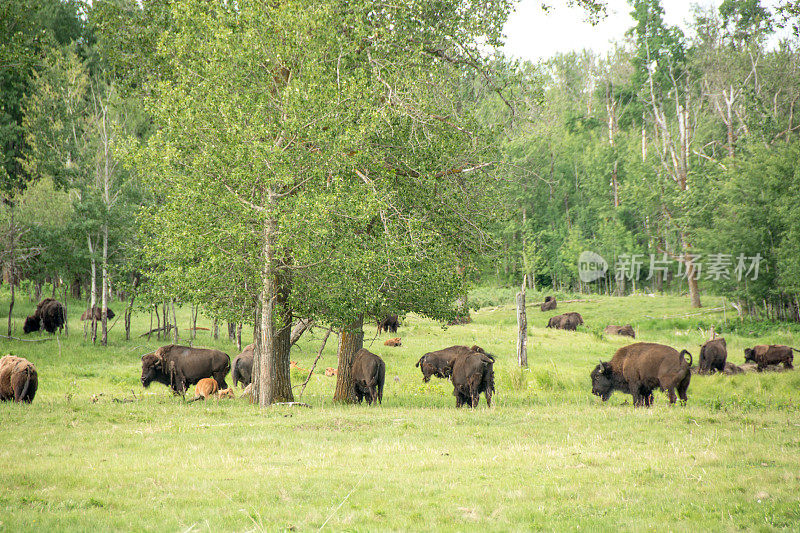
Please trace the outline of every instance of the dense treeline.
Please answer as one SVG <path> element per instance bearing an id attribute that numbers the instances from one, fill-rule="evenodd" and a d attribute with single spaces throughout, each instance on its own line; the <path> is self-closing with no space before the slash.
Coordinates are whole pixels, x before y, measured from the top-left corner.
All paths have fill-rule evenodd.
<path id="1" fill-rule="evenodd" d="M 262 5 L 160 0 L 128 1 L 9 0 L 0 7 L 2 250 L 3 282 L 10 287 L 9 335 L 16 288 L 22 286 L 37 300 L 45 296 L 83 298 L 87 306 L 107 307 L 112 296 L 127 328 L 133 310 L 151 312 L 155 333 L 176 337 L 174 305 L 183 303 L 228 325 L 231 338 L 250 324 L 282 370 L 288 363 L 287 325 L 300 317 L 333 325 L 358 348 L 365 323 L 390 313 L 416 312 L 444 321 L 464 319 L 469 281 L 495 279 L 517 285 L 524 274 L 535 287 L 620 294 L 641 290 L 686 292 L 697 307 L 705 290 L 729 296 L 744 313 L 800 321 L 800 176 L 798 172 L 800 79 L 796 2 L 784 2 L 776 13 L 764 9 L 758 0 L 724 1 L 717 11 L 696 11 L 688 34 L 665 24 L 659 0 L 631 0 L 631 31 L 608 57 L 586 52 L 558 56 L 534 65 L 485 56 L 486 45 L 499 46 L 511 2 L 382 5 L 335 2 Z M 585 277 L 578 259 L 582 251 L 597 252 L 609 265 L 599 279 Z M 108 325 L 103 317 L 88 333 L 104 343 Z M 291 398 L 285 382 L 273 398 Z M 780 26 L 790 33 L 779 43 L 773 35 Z M 578 2 L 595 14 L 601 2 Z"/>
<path id="2" fill-rule="evenodd" d="M 517 117 L 509 128 L 504 153 L 513 177 L 508 223 L 501 227 L 503 260 L 492 268 L 497 276 L 510 282 L 530 273 L 531 283 L 561 289 L 623 293 L 633 290 L 688 292 L 695 307 L 701 305 L 701 290 L 725 294 L 755 316 L 798 320 L 798 278 L 800 211 L 798 202 L 800 63 L 796 37 L 778 42 L 771 37 L 781 21 L 757 2 L 724 2 L 718 11 L 696 11 L 689 33 L 665 25 L 658 0 L 632 1 L 632 28 L 613 53 L 601 58 L 589 52 L 562 55 L 519 70 L 514 87 L 521 94 Z M 577 256 L 584 250 L 598 253 L 610 263 L 606 277 L 588 284 L 581 281 Z"/>

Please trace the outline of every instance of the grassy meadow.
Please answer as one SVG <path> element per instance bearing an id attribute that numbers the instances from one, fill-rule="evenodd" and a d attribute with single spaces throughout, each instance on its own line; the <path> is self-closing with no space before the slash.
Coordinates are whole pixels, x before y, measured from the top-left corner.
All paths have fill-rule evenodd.
<path id="1" fill-rule="evenodd" d="M 601 335 L 607 323 L 634 324 L 638 338 L 688 349 L 696 361 L 710 325 L 727 338 L 730 362 L 742 364 L 744 347 L 764 342 L 800 346 L 800 331 L 789 326 L 740 322 L 734 313 L 708 312 L 723 300 L 705 296 L 702 314 L 690 316 L 687 297 L 584 297 L 587 302 L 560 304 L 556 312 L 541 313 L 536 306 L 529 306 L 529 369 L 515 366 L 516 319 L 511 297 L 492 300 L 489 289 L 477 295 L 492 304 L 472 313 L 473 323 L 445 329 L 428 320 L 408 315 L 398 333 L 404 346 L 390 349 L 370 325 L 364 345 L 387 362 L 384 404 L 378 407 L 333 405 L 335 378 L 323 376 L 325 367 L 336 367 L 336 337 L 332 334 L 302 400 L 313 407 L 258 408 L 242 399 L 186 403 L 158 383 L 145 390 L 139 383 L 141 355 L 168 341 L 138 338 L 149 327 L 149 316 L 134 316 L 132 341 L 123 340 L 122 319 L 112 328 L 108 349 L 84 342 L 78 302 L 70 302 L 70 336 L 46 342 L 0 341 L 3 352 L 26 357 L 38 367 L 39 389 L 33 405 L 0 404 L 0 531 L 100 531 L 451 530 L 738 531 L 800 530 L 800 371 L 769 374 L 692 376 L 687 407 L 671 406 L 659 391 L 651 409 L 633 409 L 629 396 L 617 393 L 605 404 L 591 394 L 589 371 L 630 339 Z M 455 344 L 475 344 L 497 356 L 494 407 L 456 410 L 450 382 L 435 379 L 424 385 L 415 363 L 423 353 Z M 311 367 L 325 330 L 319 327 L 300 340 L 291 357 L 305 370 Z M 564 311 L 580 311 L 587 324 L 578 333 L 544 329 L 548 317 Z M 200 330 L 194 345 L 221 348 L 234 358 L 236 345 Z M 15 336 L 21 336 L 22 321 L 35 305 L 26 301 L 15 306 Z M 188 343 L 189 308 L 179 311 L 182 341 Z M 301 384 L 307 373 L 292 370 L 293 385 Z M 210 320 L 200 319 L 197 326 L 210 327 Z M 122 316 L 122 303 L 111 306 Z"/>

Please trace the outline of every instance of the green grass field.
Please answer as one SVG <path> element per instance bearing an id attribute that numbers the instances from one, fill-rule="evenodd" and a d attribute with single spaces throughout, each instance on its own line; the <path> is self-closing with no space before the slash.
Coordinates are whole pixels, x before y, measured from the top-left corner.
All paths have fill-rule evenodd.
<path id="1" fill-rule="evenodd" d="M 370 326 L 364 345 L 385 359 L 387 372 L 383 406 L 335 406 L 331 400 L 336 379 L 323 376 L 324 367 L 336 367 L 336 337 L 332 335 L 302 400 L 313 406 L 258 408 L 241 399 L 185 403 L 160 384 L 141 388 L 139 356 L 165 342 L 137 338 L 150 325 L 148 316 L 134 317 L 135 340 L 123 341 L 121 320 L 112 330 L 108 349 L 84 343 L 77 302 L 71 302 L 70 337 L 41 343 L 2 341 L 2 351 L 29 358 L 39 369 L 39 389 L 33 405 L 0 404 L 0 531 L 121 531 L 430 530 L 585 530 L 596 531 L 799 530 L 800 521 L 800 372 L 692 377 L 687 407 L 671 406 L 659 391 L 652 409 L 633 409 L 629 396 L 616 393 L 605 405 L 590 393 L 589 370 L 630 340 L 598 334 L 608 323 L 632 323 L 641 339 L 689 349 L 696 361 L 710 324 L 727 338 L 730 362 L 743 363 L 743 347 L 766 342 L 800 346 L 798 330 L 782 325 L 742 323 L 730 312 L 671 318 L 691 312 L 686 298 L 636 296 L 617 298 L 591 296 L 588 302 L 559 305 L 558 312 L 579 311 L 587 327 L 576 333 L 544 329 L 549 314 L 529 306 L 529 369 L 519 370 L 515 354 L 516 322 L 512 303 L 474 311 L 472 324 L 447 328 L 411 315 L 399 330 L 403 347 L 387 348 Z M 452 345 L 476 343 L 497 356 L 495 405 L 456 410 L 451 385 L 441 379 L 424 385 L 415 363 L 424 352 Z M 291 358 L 309 369 L 325 330 L 318 329 L 302 338 Z M 236 346 L 201 331 L 194 345 L 218 347 L 235 357 Z M 15 307 L 15 335 L 21 335 L 22 319 L 34 306 L 26 302 Z M 292 370 L 293 384 L 300 385 L 306 374 Z M 706 307 L 720 307 L 722 300 L 705 297 Z M 188 309 L 179 325 L 188 326 Z"/>

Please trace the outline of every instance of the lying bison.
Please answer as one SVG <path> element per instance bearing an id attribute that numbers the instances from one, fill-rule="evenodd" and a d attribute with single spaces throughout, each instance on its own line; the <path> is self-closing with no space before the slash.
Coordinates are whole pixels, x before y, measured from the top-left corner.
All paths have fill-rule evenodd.
<path id="1" fill-rule="evenodd" d="M 551 317 L 548 322 L 547 327 L 552 328 L 573 331 L 577 330 L 577 326 L 584 324 L 582 317 L 578 312 L 570 312 Z"/>
<path id="2" fill-rule="evenodd" d="M 254 356 L 254 344 L 250 344 L 244 348 L 242 352 L 234 358 L 232 366 L 232 379 L 234 388 L 239 382 L 244 388 L 252 382 L 252 371 Z"/>
<path id="3" fill-rule="evenodd" d="M 353 379 L 355 396 L 360 404 L 365 397 L 369 405 L 373 405 L 376 400 L 381 404 L 385 378 L 385 364 L 381 358 L 365 349 L 361 349 L 355 355 L 351 364 L 351 375 Z"/>
<path id="4" fill-rule="evenodd" d="M 90 309 L 86 309 L 79 319 L 82 321 L 89 320 L 93 319 L 97 321 L 102 321 L 102 312 L 101 308 L 95 306 Z M 106 307 L 106 316 L 109 320 L 116 316 L 112 309 Z"/>
<path id="5" fill-rule="evenodd" d="M 423 375 L 423 382 L 428 382 L 432 376 L 445 379 L 450 377 L 453 363 L 456 357 L 473 352 L 482 353 L 494 361 L 494 356 L 486 352 L 481 348 L 474 345 L 470 347 L 460 345 L 456 345 L 437 351 L 427 353 L 420 358 L 415 366 L 421 368 Z"/>
<path id="6" fill-rule="evenodd" d="M 541 311 L 548 311 L 556 309 L 557 305 L 557 302 L 554 296 L 546 296 L 544 302 L 540 306 Z"/>
<path id="7" fill-rule="evenodd" d="M 624 326 L 612 325 L 607 326 L 604 330 L 604 334 L 613 335 L 628 336 L 635 339 L 636 335 L 634 330 L 630 324 Z"/>
<path id="8" fill-rule="evenodd" d="M 485 353 L 471 350 L 455 357 L 452 363 L 451 377 L 454 388 L 453 394 L 456 398 L 456 407 L 459 408 L 466 403 L 472 408 L 478 407 L 480 393 L 484 393 L 488 406 L 491 407 L 491 400 L 494 390 L 494 375 L 493 368 L 494 358 Z"/>
<path id="9" fill-rule="evenodd" d="M 141 381 L 144 387 L 149 387 L 150 383 L 154 381 L 170 386 L 175 394 L 183 395 L 189 385 L 197 384 L 203 378 L 212 377 L 216 380 L 219 388 L 227 388 L 225 377 L 230 369 L 230 359 L 228 355 L 216 349 L 195 348 L 177 345 L 168 345 L 159 348 L 153 353 L 147 354 L 142 357 L 142 372 Z"/>
<path id="10" fill-rule="evenodd" d="M 782 345 L 757 345 L 752 348 L 748 348 L 744 350 L 745 356 L 745 362 L 751 361 L 757 364 L 757 368 L 759 372 L 763 371 L 768 365 L 774 365 L 783 364 L 785 369 L 792 369 L 793 355 L 792 351 L 799 351 L 796 349 Z"/>
<path id="11" fill-rule="evenodd" d="M 727 356 L 727 350 L 725 338 L 720 337 L 707 342 L 701 347 L 699 359 L 699 373 L 725 372 Z"/>
<path id="12" fill-rule="evenodd" d="M 399 319 L 398 315 L 388 315 L 382 319 L 378 321 L 378 333 L 392 331 L 390 332 L 396 333 L 398 329 L 399 325 Z"/>
<path id="13" fill-rule="evenodd" d="M 687 399 L 686 393 L 690 382 L 691 355 L 687 350 L 678 351 L 668 346 L 652 343 L 637 343 L 620 348 L 609 362 L 600 362 L 591 373 L 592 385 L 592 393 L 607 401 L 615 390 L 631 394 L 635 406 L 651 406 L 653 398 L 652 391 L 657 387 L 668 392 L 670 403 L 675 403 L 677 393 L 683 404 Z M 689 360 L 685 360 L 684 355 L 689 355 Z"/>
<path id="14" fill-rule="evenodd" d="M 7 355 L 0 358 L 0 401 L 10 401 L 32 403 L 38 387 L 38 375 L 35 366 L 26 359 L 11 355 Z"/>
<path id="15" fill-rule="evenodd" d="M 61 330 L 65 324 L 66 318 L 65 310 L 62 304 L 56 300 L 51 298 L 46 298 L 37 305 L 34 315 L 27 317 L 23 326 L 23 332 L 27 334 L 42 329 L 42 328 L 49 333 L 54 333 L 57 329 Z"/>

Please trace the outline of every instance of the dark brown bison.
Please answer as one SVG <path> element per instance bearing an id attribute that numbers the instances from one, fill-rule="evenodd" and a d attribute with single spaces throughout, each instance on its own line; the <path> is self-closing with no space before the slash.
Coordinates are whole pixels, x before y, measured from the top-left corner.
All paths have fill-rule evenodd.
<path id="1" fill-rule="evenodd" d="M 582 317 L 578 312 L 570 312 L 551 317 L 548 322 L 547 327 L 552 328 L 573 331 L 577 330 L 577 326 L 584 324 Z"/>
<path id="2" fill-rule="evenodd" d="M 484 393 L 488 406 L 491 407 L 491 400 L 494 390 L 494 375 L 493 368 L 494 358 L 485 353 L 471 350 L 455 357 L 452 363 L 451 378 L 454 388 L 453 394 L 456 398 L 456 407 L 460 409 L 465 403 L 472 408 L 478 407 L 480 393 Z"/>
<path id="3" fill-rule="evenodd" d="M 631 394 L 635 406 L 651 406 L 653 398 L 652 392 L 656 387 L 668 392 L 670 404 L 676 401 L 676 391 L 684 405 L 687 399 L 686 393 L 690 382 L 691 355 L 687 350 L 678 351 L 668 346 L 652 343 L 637 343 L 620 348 L 609 362 L 600 362 L 591 373 L 592 385 L 592 393 L 607 401 L 615 390 Z M 689 355 L 689 360 L 684 359 L 684 355 Z"/>
<path id="4" fill-rule="evenodd" d="M 0 358 L 0 401 L 11 401 L 29 403 L 33 402 L 38 386 L 38 375 L 35 366 L 26 359 L 11 355 L 7 355 Z"/>
<path id="5" fill-rule="evenodd" d="M 793 355 L 792 351 L 799 351 L 796 349 L 782 345 L 757 345 L 752 348 L 748 348 L 744 350 L 745 356 L 745 362 L 751 361 L 757 364 L 757 368 L 759 372 L 764 370 L 768 366 L 782 364 L 787 369 L 792 369 Z"/>
<path id="6" fill-rule="evenodd" d="M 378 321 L 378 333 L 392 331 L 390 332 L 396 333 L 400 324 L 399 325 L 399 320 L 398 315 L 388 315 L 382 319 Z"/>
<path id="7" fill-rule="evenodd" d="M 234 358 L 232 366 L 232 379 L 234 388 L 239 382 L 244 388 L 252 382 L 252 370 L 254 358 L 254 344 L 250 344 L 244 348 L 242 352 Z"/>
<path id="8" fill-rule="evenodd" d="M 452 365 L 456 357 L 472 352 L 476 352 L 484 354 L 494 362 L 494 356 L 486 352 L 481 348 L 475 345 L 471 347 L 457 345 L 436 351 L 427 353 L 420 358 L 415 366 L 421 368 L 424 383 L 430 381 L 431 376 L 435 376 L 441 378 L 449 378 L 452 370 Z"/>
<path id="9" fill-rule="evenodd" d="M 635 339 L 635 332 L 631 325 L 628 324 L 624 326 L 612 325 L 607 326 L 604 330 L 604 334 L 613 335 L 628 336 Z"/>
<path id="10" fill-rule="evenodd" d="M 557 302 L 554 296 L 546 296 L 544 302 L 540 306 L 541 311 L 548 311 L 556 309 L 557 305 Z"/>
<path id="11" fill-rule="evenodd" d="M 175 394 L 183 395 L 189 385 L 197 384 L 203 378 L 212 377 L 216 380 L 219 388 L 227 388 L 225 377 L 230 369 L 230 359 L 228 355 L 218 350 L 174 345 L 169 345 L 158 348 L 154 353 L 147 354 L 142 357 L 142 372 L 141 381 L 144 387 L 149 387 L 150 383 L 154 381 L 170 386 Z"/>
<path id="12" fill-rule="evenodd" d="M 365 349 L 361 349 L 355 355 L 351 364 L 351 374 L 354 384 L 354 391 L 359 404 L 365 397 L 369 405 L 373 405 L 376 400 L 381 404 L 385 378 L 385 365 L 382 359 L 377 355 L 372 353 Z"/>
<path id="13" fill-rule="evenodd" d="M 34 315 L 27 317 L 23 326 L 23 332 L 27 334 L 36 331 L 43 329 L 49 333 L 54 333 L 58 328 L 59 332 L 64 326 L 66 319 L 65 309 L 61 303 L 54 299 L 50 298 L 46 298 L 37 305 Z"/>
<path id="14" fill-rule="evenodd" d="M 95 306 L 90 309 L 86 309 L 80 318 L 81 321 L 90 320 L 93 318 L 97 321 L 102 321 L 102 313 L 101 308 Z M 116 316 L 112 309 L 106 307 L 106 315 L 108 319 L 112 319 Z"/>
<path id="15" fill-rule="evenodd" d="M 707 342 L 701 347 L 699 359 L 699 373 L 724 372 L 725 370 L 727 358 L 727 350 L 725 338 L 720 337 Z"/>

